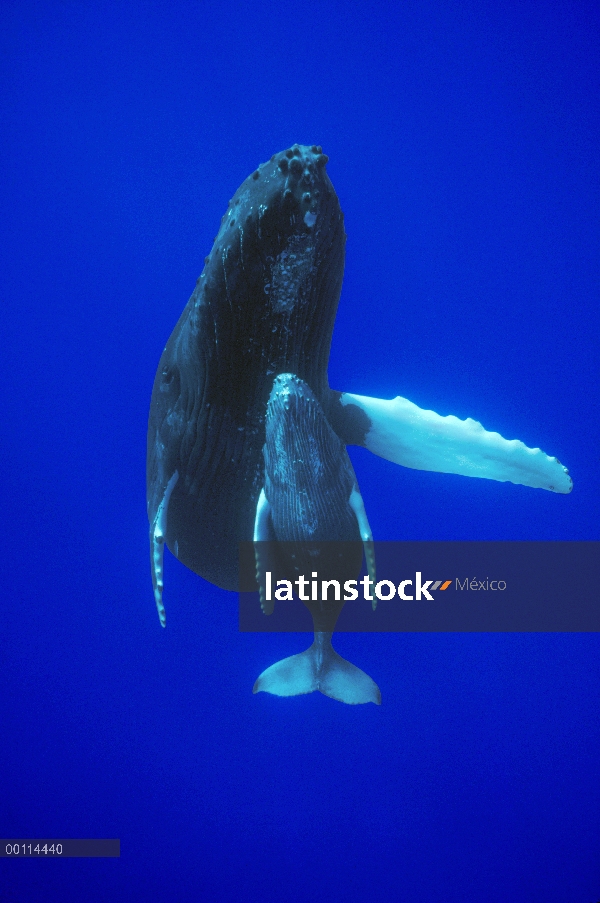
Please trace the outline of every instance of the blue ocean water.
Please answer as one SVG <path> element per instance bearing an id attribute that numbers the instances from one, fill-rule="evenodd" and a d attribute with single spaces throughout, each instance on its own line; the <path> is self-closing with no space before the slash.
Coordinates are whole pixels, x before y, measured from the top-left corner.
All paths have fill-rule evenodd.
<path id="1" fill-rule="evenodd" d="M 317 694 L 287 700 L 250 692 L 257 675 L 271 663 L 302 648 L 306 637 L 239 634 L 236 596 L 217 589 L 166 557 L 167 630 L 159 627 L 150 583 L 145 491 L 145 442 L 150 391 L 160 352 L 195 284 L 230 196 L 255 166 L 292 143 L 322 144 L 346 220 L 346 272 L 329 365 L 332 388 L 384 398 L 401 394 L 424 408 L 481 420 L 485 427 L 557 456 L 571 469 L 575 491 L 568 497 L 508 484 L 403 469 L 359 449 L 350 450 L 376 539 L 599 539 L 599 26 L 598 5 L 587 2 L 336 3 L 44 2 L 5 0 L 0 11 L 2 142 L 2 490 L 4 614 L 0 634 L 1 837 L 120 837 L 121 859 L 0 862 L 0 901 L 316 901 L 583 903 L 600 900 L 600 642 L 597 635 L 452 634 L 338 635 L 335 647 L 378 681 L 384 704 L 348 707 Z"/>

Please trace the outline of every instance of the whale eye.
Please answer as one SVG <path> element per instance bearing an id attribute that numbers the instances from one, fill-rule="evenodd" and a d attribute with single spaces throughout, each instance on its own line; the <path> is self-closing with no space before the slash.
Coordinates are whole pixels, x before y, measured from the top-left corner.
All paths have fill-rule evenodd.
<path id="1" fill-rule="evenodd" d="M 180 376 L 178 368 L 173 365 L 166 364 L 161 371 L 161 381 L 160 390 L 163 392 L 171 392 L 175 391 L 179 395 L 180 385 Z"/>

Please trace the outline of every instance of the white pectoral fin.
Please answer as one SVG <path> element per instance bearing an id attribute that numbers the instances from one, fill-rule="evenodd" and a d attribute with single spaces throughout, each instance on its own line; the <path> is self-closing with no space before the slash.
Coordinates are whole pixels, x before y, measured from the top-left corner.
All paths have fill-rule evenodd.
<path id="1" fill-rule="evenodd" d="M 263 487 L 260 493 L 257 505 L 255 519 L 253 541 L 256 542 L 268 541 L 271 537 L 269 525 L 270 517 L 270 506 Z"/>
<path id="2" fill-rule="evenodd" d="M 163 497 L 158 507 L 155 517 L 150 526 L 151 572 L 152 576 L 154 596 L 161 626 L 166 626 L 166 616 L 163 601 L 163 562 L 164 544 L 166 535 L 168 507 L 171 495 L 179 477 L 179 473 L 175 469 L 164 491 Z"/>
<path id="3" fill-rule="evenodd" d="M 356 482 L 350 496 L 349 503 L 356 516 L 364 549 L 368 574 L 374 585 L 376 582 L 376 567 L 374 546 L 372 534 L 361 493 Z M 372 607 L 375 611 L 377 603 L 377 598 L 373 593 L 372 602 Z"/>
<path id="4" fill-rule="evenodd" d="M 272 614 L 274 607 L 274 600 L 266 598 L 265 589 L 266 581 L 265 576 L 267 571 L 271 570 L 273 566 L 270 560 L 270 544 L 273 540 L 273 534 L 271 524 L 271 509 L 263 487 L 258 500 L 255 519 L 253 539 L 254 545 L 257 583 L 258 581 L 260 602 L 263 613 Z"/>
<path id="5" fill-rule="evenodd" d="M 460 420 L 452 415 L 443 417 L 432 411 L 422 409 L 408 400 L 399 396 L 391 401 L 343 393 L 340 403 L 355 405 L 366 413 L 371 423 L 365 442 L 366 447 L 379 456 L 409 468 L 464 475 L 514 483 L 561 493 L 569 493 L 572 488 L 572 481 L 566 468 L 554 457 L 550 457 L 538 448 L 531 449 L 518 440 L 506 440 L 499 433 L 486 431 L 480 423 L 472 419 Z"/>

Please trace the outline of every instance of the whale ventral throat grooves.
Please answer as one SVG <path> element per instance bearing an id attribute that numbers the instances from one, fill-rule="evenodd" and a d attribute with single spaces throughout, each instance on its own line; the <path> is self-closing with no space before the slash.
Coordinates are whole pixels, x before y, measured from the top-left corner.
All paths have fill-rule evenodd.
<path id="1" fill-rule="evenodd" d="M 148 513 L 152 522 L 171 474 L 178 469 L 179 479 L 170 500 L 166 543 L 189 568 L 217 585 L 238 590 L 238 542 L 252 537 L 253 519 L 261 483 L 266 405 L 275 375 L 290 371 L 306 382 L 327 412 L 333 401 L 326 376 L 331 340 L 343 277 L 345 240 L 343 217 L 334 188 L 325 170 L 327 159 L 319 146 L 293 145 L 257 168 L 239 187 L 229 204 L 202 273 L 161 357 L 152 394 L 148 436 Z"/>

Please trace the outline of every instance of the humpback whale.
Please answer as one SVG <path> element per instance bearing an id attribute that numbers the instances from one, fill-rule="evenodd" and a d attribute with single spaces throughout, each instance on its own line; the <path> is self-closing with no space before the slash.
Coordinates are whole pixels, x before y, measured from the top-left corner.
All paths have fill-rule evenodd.
<path id="1" fill-rule="evenodd" d="M 309 386 L 292 374 L 282 374 L 275 379 L 266 411 L 266 438 L 264 448 L 265 480 L 258 501 L 254 532 L 257 575 L 263 612 L 270 614 L 275 603 L 264 596 L 265 574 L 268 567 L 277 567 L 279 557 L 287 578 L 311 573 L 317 568 L 338 582 L 338 593 L 332 598 L 321 599 L 305 598 L 304 603 L 311 613 L 314 627 L 314 642 L 307 650 L 276 663 L 261 674 L 254 685 L 254 693 L 263 691 L 282 696 L 300 695 L 318 690 L 325 695 L 352 704 L 381 701 L 380 690 L 368 675 L 336 653 L 331 644 L 332 633 L 344 603 L 339 588 L 348 580 L 357 579 L 361 568 L 363 543 L 370 578 L 375 584 L 375 564 L 371 531 L 354 471 L 344 444 L 330 426 Z"/>
<path id="2" fill-rule="evenodd" d="M 264 480 L 265 410 L 275 375 L 293 374 L 309 386 L 332 430 L 344 445 L 355 444 L 406 467 L 506 481 L 566 494 L 573 487 L 568 472 L 556 458 L 484 429 L 478 422 L 425 411 L 403 397 L 384 400 L 334 391 L 328 385 L 327 369 L 331 339 L 343 278 L 345 242 L 344 218 L 335 191 L 326 171 L 327 157 L 320 146 L 295 144 L 258 167 L 240 186 L 230 201 L 202 273 L 161 355 L 151 396 L 147 443 L 147 508 L 150 527 L 151 568 L 155 600 L 162 626 L 166 623 L 163 601 L 163 555 L 164 543 L 183 564 L 212 583 L 227 590 L 245 589 L 239 585 L 238 542 L 252 539 L 257 506 Z"/>

